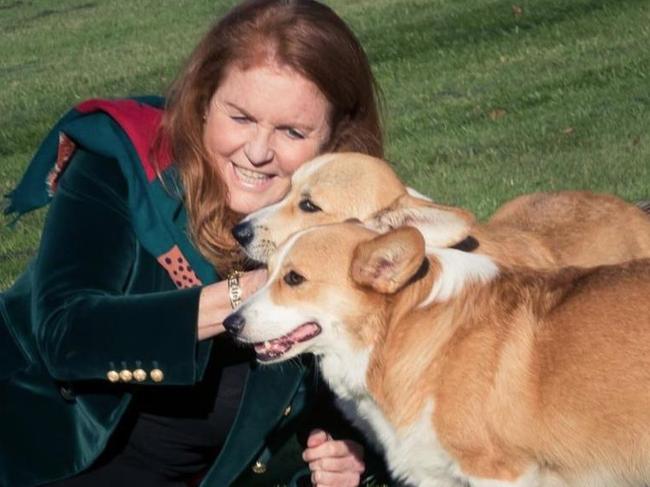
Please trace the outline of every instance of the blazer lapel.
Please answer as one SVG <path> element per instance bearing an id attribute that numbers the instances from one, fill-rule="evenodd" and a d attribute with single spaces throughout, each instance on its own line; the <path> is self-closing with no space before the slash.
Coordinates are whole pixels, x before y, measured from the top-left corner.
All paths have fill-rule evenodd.
<path id="1" fill-rule="evenodd" d="M 248 376 L 237 416 L 220 454 L 201 484 L 204 487 L 230 485 L 255 458 L 262 448 L 268 435 L 275 427 L 282 417 L 283 410 L 291 401 L 298 389 L 305 374 L 305 366 L 296 360 L 282 364 L 261 366 L 255 363 Z"/>

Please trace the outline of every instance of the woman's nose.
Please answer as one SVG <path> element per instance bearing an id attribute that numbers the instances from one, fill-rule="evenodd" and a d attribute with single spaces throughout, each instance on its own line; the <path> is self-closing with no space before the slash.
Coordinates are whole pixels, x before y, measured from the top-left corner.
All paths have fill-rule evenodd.
<path id="1" fill-rule="evenodd" d="M 244 146 L 244 152 L 252 166 L 261 166 L 271 161 L 274 156 L 274 152 L 270 145 L 271 132 L 261 128 L 257 128 Z"/>

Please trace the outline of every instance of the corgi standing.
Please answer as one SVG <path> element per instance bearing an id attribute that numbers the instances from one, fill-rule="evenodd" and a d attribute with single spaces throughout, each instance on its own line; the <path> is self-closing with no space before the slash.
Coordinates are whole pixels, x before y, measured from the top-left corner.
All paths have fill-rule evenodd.
<path id="1" fill-rule="evenodd" d="M 583 487 L 642 486 L 650 480 L 650 273 L 650 259 L 590 269 L 570 268 L 546 272 L 511 268 L 497 264 L 489 257 L 447 248 L 427 249 L 421 233 L 407 226 L 381 235 L 353 223 L 315 227 L 291 236 L 271 259 L 269 282 L 223 323 L 240 342 L 253 344 L 261 362 L 279 362 L 305 352 L 316 354 L 323 374 L 345 410 L 380 445 L 396 478 L 416 486 L 474 487 Z"/>

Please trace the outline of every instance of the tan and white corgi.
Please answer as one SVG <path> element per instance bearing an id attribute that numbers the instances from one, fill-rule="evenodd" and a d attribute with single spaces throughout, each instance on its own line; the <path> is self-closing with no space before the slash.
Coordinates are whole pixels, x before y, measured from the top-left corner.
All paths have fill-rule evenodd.
<path id="1" fill-rule="evenodd" d="M 425 256 L 425 242 L 419 231 L 406 226 L 381 235 L 353 222 L 311 228 L 291 236 L 271 258 L 269 282 L 224 321 L 225 328 L 241 342 L 254 345 L 260 363 L 282 362 L 307 351 L 316 354 L 323 376 L 339 399 L 342 409 L 382 447 L 394 477 L 415 486 L 448 487 L 639 487 L 650 481 L 650 259 L 610 266 L 539 271 L 501 266 L 489 257 L 448 248 L 430 248 Z"/>
<path id="2" fill-rule="evenodd" d="M 485 224 L 478 223 L 471 213 L 463 209 L 436 204 L 406 187 L 385 161 L 357 153 L 325 154 L 305 164 L 294 173 L 290 192 L 280 202 L 251 214 L 235 227 L 233 233 L 251 258 L 263 262 L 291 233 L 320 224 L 340 222 L 357 218 L 380 232 L 407 224 L 417 227 L 423 234 L 428 246 L 457 245 L 461 248 L 488 255 L 500 262 L 544 268 L 572 265 L 588 266 L 620 262 L 636 258 L 650 257 L 650 219 L 641 209 L 614 196 L 587 192 L 538 193 L 517 198 L 507 203 Z"/>

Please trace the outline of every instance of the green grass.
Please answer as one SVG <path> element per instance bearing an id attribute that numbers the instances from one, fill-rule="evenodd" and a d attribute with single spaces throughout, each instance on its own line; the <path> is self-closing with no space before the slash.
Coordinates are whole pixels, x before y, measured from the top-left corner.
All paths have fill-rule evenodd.
<path id="1" fill-rule="evenodd" d="M 502 202 L 524 192 L 572 188 L 612 192 L 631 200 L 650 197 L 650 3 L 646 0 L 508 0 L 335 0 L 328 3 L 348 21 L 365 46 L 385 95 L 389 160 L 412 186 L 442 202 L 466 206 L 485 218 Z M 206 26 L 234 2 L 134 0 L 89 0 L 33 1 L 0 0 L 0 172 L 0 192 L 5 193 L 14 185 L 43 135 L 59 116 L 73 104 L 90 97 L 112 97 L 162 92 Z M 0 227 L 0 289 L 8 286 L 36 249 L 43 212 L 22 219 L 14 228 Z M 523 8 L 523 15 L 514 15 L 513 2 Z"/>

